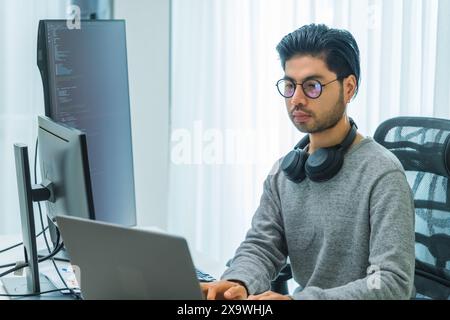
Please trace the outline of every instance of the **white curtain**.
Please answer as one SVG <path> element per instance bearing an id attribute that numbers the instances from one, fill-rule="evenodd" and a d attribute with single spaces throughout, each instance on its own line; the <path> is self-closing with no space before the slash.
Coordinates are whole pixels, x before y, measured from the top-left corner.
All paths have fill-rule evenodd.
<path id="1" fill-rule="evenodd" d="M 448 76 L 450 69 L 450 1 L 446 0 L 297 0 L 172 0 L 172 15 L 171 130 L 172 134 L 169 204 L 169 230 L 186 237 L 192 250 L 210 258 L 210 265 L 221 271 L 244 237 L 260 198 L 263 181 L 277 159 L 287 153 L 302 136 L 294 130 L 287 116 L 283 100 L 276 91 L 275 83 L 283 74 L 275 47 L 284 35 L 303 25 L 314 22 L 347 29 L 355 36 L 361 51 L 362 82 L 357 98 L 349 105 L 348 112 L 355 120 L 363 134 L 372 135 L 379 124 L 385 119 L 400 115 L 418 115 L 450 118 L 450 86 Z"/>
<path id="2" fill-rule="evenodd" d="M 0 178 L 0 234 L 12 234 L 20 232 L 20 221 L 14 158 L 13 151 L 13 144 L 19 142 L 27 144 L 29 148 L 30 163 L 34 155 L 34 147 L 37 134 L 37 114 L 44 115 L 44 105 L 42 83 L 36 63 L 36 51 L 38 23 L 40 19 L 64 19 L 66 2 L 62 0 L 0 0 Z"/>

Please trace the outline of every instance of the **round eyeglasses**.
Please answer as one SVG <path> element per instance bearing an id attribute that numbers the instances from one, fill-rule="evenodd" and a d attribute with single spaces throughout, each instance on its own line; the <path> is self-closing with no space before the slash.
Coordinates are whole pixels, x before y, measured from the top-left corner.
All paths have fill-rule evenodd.
<path id="1" fill-rule="evenodd" d="M 302 83 L 297 83 L 293 80 L 289 79 L 281 79 L 277 81 L 276 85 L 279 92 L 284 98 L 290 98 L 294 95 L 297 85 L 301 85 L 302 89 L 304 93 L 308 98 L 315 99 L 319 98 L 322 93 L 323 88 L 327 85 L 341 79 L 339 78 L 331 81 L 323 85 L 320 81 L 313 79 L 307 80 Z"/>

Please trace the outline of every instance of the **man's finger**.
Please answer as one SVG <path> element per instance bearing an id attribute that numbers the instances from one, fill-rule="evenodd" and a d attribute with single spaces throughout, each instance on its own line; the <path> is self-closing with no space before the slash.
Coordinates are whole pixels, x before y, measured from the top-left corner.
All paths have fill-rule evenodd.
<path id="1" fill-rule="evenodd" d="M 248 296 L 248 300 L 293 300 L 291 296 L 279 294 L 271 291 L 268 291 L 258 295 L 250 295 Z"/>
<path id="2" fill-rule="evenodd" d="M 205 296 L 207 294 L 209 286 L 208 284 L 201 283 L 200 286 L 202 292 Z"/>
<path id="3" fill-rule="evenodd" d="M 273 292 L 269 291 L 266 291 L 266 292 L 256 295 L 250 295 L 248 296 L 248 300 L 259 300 L 270 299 L 271 295 L 272 297 Z"/>
<path id="4" fill-rule="evenodd" d="M 254 295 L 249 296 L 248 300 L 263 300 L 268 299 L 269 296 L 270 295 L 262 293 L 264 294 Z"/>
<path id="5" fill-rule="evenodd" d="M 209 287 L 207 292 L 207 300 L 215 300 L 216 296 L 216 291 L 213 287 Z"/>
<path id="6" fill-rule="evenodd" d="M 243 287 L 239 286 L 233 286 L 224 293 L 224 297 L 227 299 L 235 299 L 240 298 L 240 299 L 244 298 L 243 290 Z"/>

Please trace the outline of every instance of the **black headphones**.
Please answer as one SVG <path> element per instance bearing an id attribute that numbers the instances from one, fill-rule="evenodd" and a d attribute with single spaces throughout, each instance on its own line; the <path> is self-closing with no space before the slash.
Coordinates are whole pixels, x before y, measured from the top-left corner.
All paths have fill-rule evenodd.
<path id="1" fill-rule="evenodd" d="M 307 176 L 311 180 L 317 182 L 327 181 L 335 176 L 339 171 L 343 164 L 344 154 L 356 138 L 357 131 L 357 127 L 353 120 L 350 117 L 350 123 L 351 127 L 348 133 L 342 142 L 335 146 L 324 148 L 320 148 L 310 155 L 304 150 L 309 143 L 309 133 L 294 147 L 294 149 L 285 156 L 281 164 L 281 168 L 289 180 L 298 183 L 302 182 Z"/>

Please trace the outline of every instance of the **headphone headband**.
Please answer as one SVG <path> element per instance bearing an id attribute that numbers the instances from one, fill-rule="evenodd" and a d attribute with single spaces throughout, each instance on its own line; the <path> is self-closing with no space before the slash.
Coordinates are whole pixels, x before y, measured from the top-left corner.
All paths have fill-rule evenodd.
<path id="1" fill-rule="evenodd" d="M 351 126 L 350 130 L 344 139 L 338 146 L 344 150 L 348 148 L 353 142 L 356 136 L 357 126 L 353 119 L 349 117 L 350 126 Z M 309 134 L 307 134 L 295 145 L 294 149 L 302 149 L 302 150 L 310 143 Z"/>
<path id="2" fill-rule="evenodd" d="M 298 183 L 302 181 L 307 177 L 313 181 L 317 182 L 329 180 L 338 173 L 343 164 L 344 158 L 344 152 L 351 146 L 357 135 L 357 127 L 352 118 L 349 118 L 351 127 L 344 139 L 340 144 L 324 148 L 319 148 L 311 155 L 305 150 L 310 141 L 309 134 L 302 138 L 290 153 L 285 156 L 281 164 L 282 171 L 285 173 L 289 180 Z"/>
<path id="3" fill-rule="evenodd" d="M 309 134 L 307 134 L 295 145 L 294 149 L 302 149 L 302 150 L 308 145 L 310 141 L 309 138 Z"/>
<path id="4" fill-rule="evenodd" d="M 350 118 L 350 123 L 351 127 L 350 130 L 343 141 L 339 144 L 339 148 L 343 150 L 347 150 L 351 145 L 356 137 L 357 131 L 357 127 L 353 120 L 353 119 Z"/>

